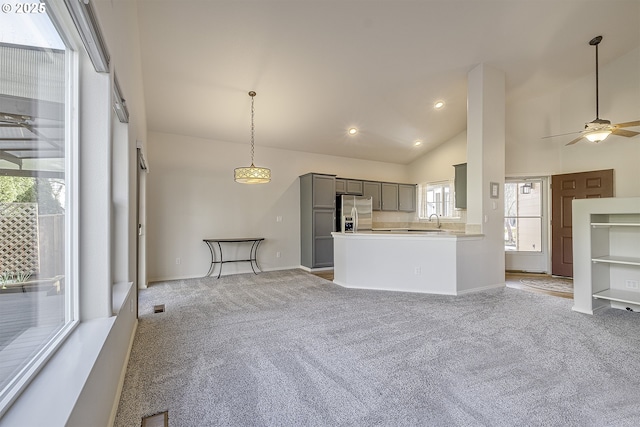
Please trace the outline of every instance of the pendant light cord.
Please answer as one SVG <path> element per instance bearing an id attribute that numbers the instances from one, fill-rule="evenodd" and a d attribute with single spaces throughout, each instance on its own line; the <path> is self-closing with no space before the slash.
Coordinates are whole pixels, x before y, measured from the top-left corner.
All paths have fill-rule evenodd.
<path id="1" fill-rule="evenodd" d="M 252 91 L 248 93 L 251 97 L 251 167 L 254 167 L 254 141 L 255 137 L 254 118 L 254 98 L 256 94 L 256 93 Z"/>
<path id="2" fill-rule="evenodd" d="M 596 63 L 596 119 L 599 119 L 599 81 L 598 60 L 598 44 L 596 44 L 595 47 L 596 55 L 595 53 Z"/>

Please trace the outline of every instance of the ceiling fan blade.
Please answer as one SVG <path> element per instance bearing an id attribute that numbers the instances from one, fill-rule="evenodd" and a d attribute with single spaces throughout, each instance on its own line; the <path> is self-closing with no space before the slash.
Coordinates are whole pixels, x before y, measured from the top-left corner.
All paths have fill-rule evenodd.
<path id="1" fill-rule="evenodd" d="M 558 134 L 542 137 L 541 139 L 553 138 L 556 137 L 569 135 L 581 133 L 584 131 L 577 131 L 575 132 L 571 132 L 562 134 Z"/>
<path id="2" fill-rule="evenodd" d="M 624 129 L 616 129 L 612 131 L 612 134 L 620 136 L 628 137 L 632 137 L 640 134 L 640 132 L 637 132 Z"/>
<path id="3" fill-rule="evenodd" d="M 614 125 L 616 128 L 620 128 L 631 127 L 640 126 L 640 120 L 636 121 L 628 122 L 616 124 Z"/>
<path id="4" fill-rule="evenodd" d="M 573 140 L 566 144 L 568 147 L 568 145 L 572 145 L 576 143 L 582 139 L 583 137 L 584 139 L 584 135 L 581 136 Z"/>

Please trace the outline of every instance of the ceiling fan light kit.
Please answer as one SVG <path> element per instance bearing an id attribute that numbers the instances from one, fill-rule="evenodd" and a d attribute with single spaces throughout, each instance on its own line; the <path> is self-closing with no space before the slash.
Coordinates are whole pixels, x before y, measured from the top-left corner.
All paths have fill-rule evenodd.
<path id="1" fill-rule="evenodd" d="M 256 94 L 255 90 L 248 93 L 251 98 L 251 165 L 248 167 L 240 167 L 234 169 L 234 180 L 239 183 L 248 184 L 258 184 L 271 182 L 271 172 L 269 168 L 257 167 L 254 164 L 254 120 L 254 98 Z"/>
<path id="2" fill-rule="evenodd" d="M 596 143 L 600 142 L 604 140 L 611 134 L 611 130 L 604 130 L 600 131 L 596 131 L 586 134 L 585 137 L 591 142 Z"/>
<path id="3" fill-rule="evenodd" d="M 596 72 L 596 117 L 593 121 L 586 123 L 583 131 L 579 132 L 581 135 L 565 145 L 572 145 L 578 142 L 584 138 L 593 143 L 597 143 L 605 140 L 610 134 L 626 137 L 633 137 L 640 134 L 639 132 L 624 129 L 622 128 L 640 126 L 640 120 L 612 125 L 609 120 L 599 118 L 599 81 L 598 58 L 598 46 L 604 37 L 598 36 L 590 40 L 589 43 L 591 46 L 595 46 Z"/>

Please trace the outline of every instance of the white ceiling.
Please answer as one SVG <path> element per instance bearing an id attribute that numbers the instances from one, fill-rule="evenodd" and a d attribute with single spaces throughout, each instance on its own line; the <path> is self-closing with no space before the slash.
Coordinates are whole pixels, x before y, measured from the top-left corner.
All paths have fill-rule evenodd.
<path id="1" fill-rule="evenodd" d="M 482 62 L 506 71 L 507 103 L 538 95 L 595 72 L 595 49 L 587 43 L 596 35 L 605 36 L 599 47 L 600 66 L 640 45 L 640 0 L 391 0 L 189 1 L 138 0 L 144 88 L 149 130 L 245 144 L 250 143 L 250 90 L 255 90 L 256 164 L 261 146 L 405 164 L 466 129 L 466 73 Z M 435 100 L 444 100 L 447 106 L 438 112 L 431 108 Z M 361 130 L 356 137 L 347 136 L 347 128 L 354 126 Z M 423 147 L 413 147 L 416 140 L 423 140 Z"/>

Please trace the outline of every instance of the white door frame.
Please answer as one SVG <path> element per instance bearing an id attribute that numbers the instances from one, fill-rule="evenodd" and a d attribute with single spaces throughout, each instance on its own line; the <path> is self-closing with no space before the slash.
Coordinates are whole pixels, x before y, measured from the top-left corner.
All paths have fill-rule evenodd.
<path id="1" fill-rule="evenodd" d="M 520 176 L 516 177 L 505 177 L 505 183 L 516 182 L 540 182 L 542 191 L 541 198 L 542 205 L 541 242 L 542 246 L 540 252 L 525 252 L 505 251 L 505 269 L 508 271 L 518 271 L 540 273 L 550 273 L 550 210 L 550 198 L 549 176 Z"/>
<path id="2" fill-rule="evenodd" d="M 143 289 L 147 288 L 147 273 L 146 240 L 146 188 L 148 169 L 146 159 L 143 152 L 141 143 L 137 141 L 137 194 L 137 255 L 137 269 L 138 289 Z"/>

